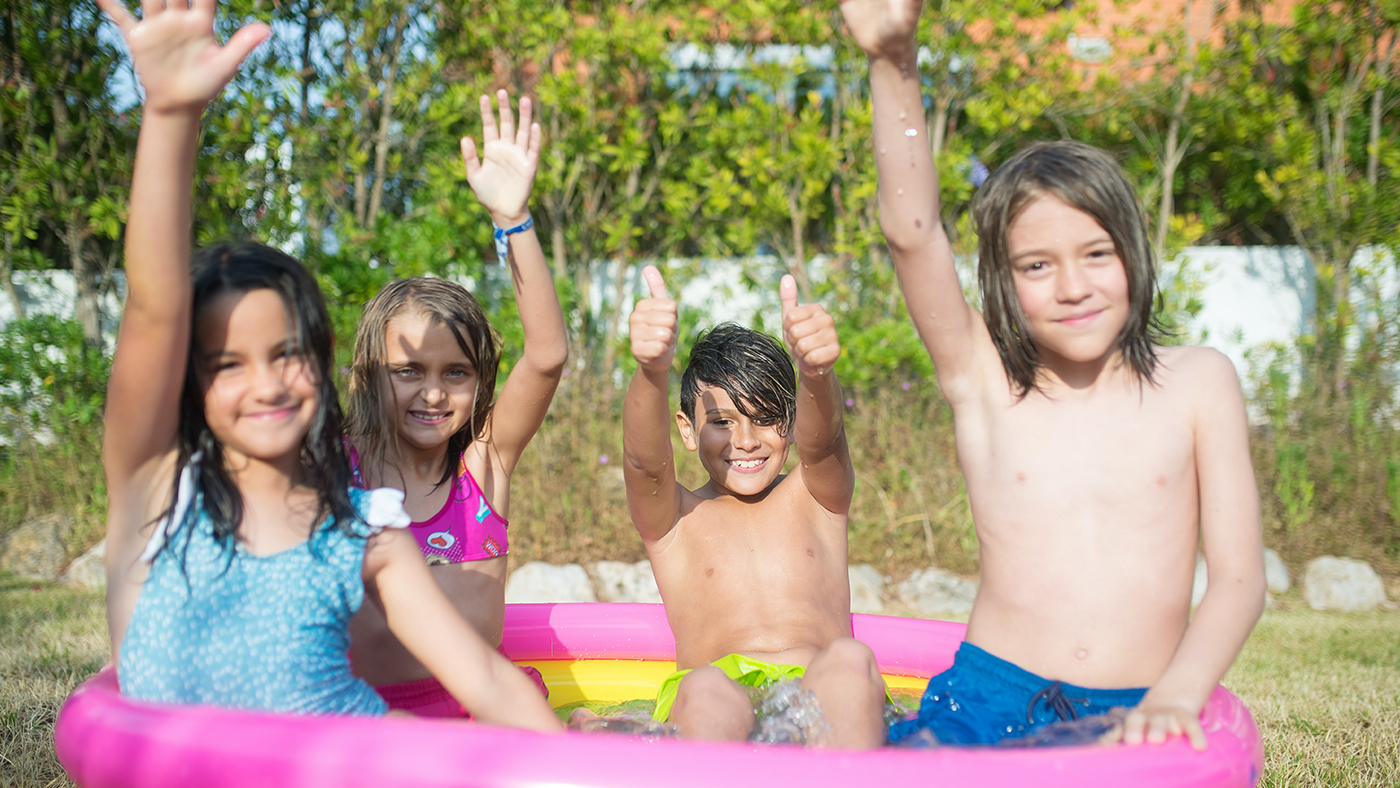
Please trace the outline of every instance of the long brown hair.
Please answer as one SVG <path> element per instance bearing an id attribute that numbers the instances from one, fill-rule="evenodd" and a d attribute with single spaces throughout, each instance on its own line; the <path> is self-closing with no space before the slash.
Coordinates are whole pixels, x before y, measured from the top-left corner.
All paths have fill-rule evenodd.
<path id="1" fill-rule="evenodd" d="M 1117 340 L 1124 359 L 1142 381 L 1153 384 L 1157 360 L 1154 347 L 1170 335 L 1154 312 L 1158 301 L 1156 266 L 1143 215 L 1132 188 L 1116 161 L 1104 151 L 1077 141 L 1036 143 L 1015 154 L 984 182 L 972 205 L 979 241 L 978 279 L 983 298 L 984 318 L 1011 384 L 1022 398 L 1037 386 L 1038 371 L 1043 364 L 1016 291 L 1007 239 L 1012 224 L 1032 202 L 1049 195 L 1093 217 L 1112 239 L 1125 270 L 1129 296 L 1129 316 Z"/>
<path id="2" fill-rule="evenodd" d="M 461 453 L 486 428 L 493 403 L 502 342 L 476 300 L 464 287 L 447 280 L 429 277 L 417 277 L 390 282 L 366 304 L 357 328 L 349 386 L 347 414 L 347 434 L 361 456 L 361 466 L 382 467 L 391 447 L 398 453 L 398 435 L 387 413 L 383 385 L 387 355 L 386 336 L 390 320 L 402 315 L 421 316 L 448 328 L 477 373 L 477 389 L 473 413 L 464 426 L 450 437 L 443 459 L 443 475 L 438 484 L 451 480 Z"/>

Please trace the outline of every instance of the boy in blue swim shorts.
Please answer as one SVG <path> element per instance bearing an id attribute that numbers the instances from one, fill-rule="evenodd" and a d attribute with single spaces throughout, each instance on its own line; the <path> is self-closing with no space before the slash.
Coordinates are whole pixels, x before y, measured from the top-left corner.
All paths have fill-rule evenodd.
<path id="1" fill-rule="evenodd" d="M 852 638 L 847 562 L 847 516 L 855 481 L 843 430 L 843 397 L 831 367 L 841 354 L 833 319 L 817 304 L 798 305 L 794 278 L 785 276 L 780 288 L 784 337 L 793 357 L 768 336 L 733 324 L 720 324 L 695 342 L 681 382 L 680 410 L 670 409 L 669 376 L 677 340 L 677 302 L 668 296 L 660 273 L 650 265 L 644 270 L 651 296 L 638 302 L 630 320 L 631 345 L 638 365 L 624 401 L 624 469 L 630 515 L 646 547 L 676 642 L 678 673 L 662 684 L 656 718 L 675 724 L 683 737 L 716 740 L 744 740 L 760 730 L 749 690 L 764 691 L 782 680 L 797 681 L 825 720 L 803 731 L 804 743 L 854 748 L 874 747 L 884 743 L 883 705 L 885 688 L 870 649 Z M 687 449 L 696 452 L 710 480 L 693 491 L 676 482 L 671 436 L 673 420 Z M 800 463 L 785 475 L 784 463 L 795 442 Z"/>
<path id="2" fill-rule="evenodd" d="M 938 175 L 928 142 L 915 36 L 920 0 L 845 0 L 840 5 L 851 36 L 868 55 L 881 222 L 909 313 L 935 364 L 939 385 L 954 414 L 956 442 L 979 543 L 982 581 L 954 667 L 931 682 L 918 718 L 892 727 L 892 741 L 925 730 L 941 741 L 989 743 L 1116 706 L 1129 707 L 1118 735 L 1130 745 L 1184 734 L 1197 749 L 1207 746 L 1198 716 L 1261 614 L 1265 597 L 1258 502 L 1240 383 L 1228 358 L 1207 348 L 1162 346 L 1165 334 L 1154 312 L 1157 273 L 1142 211 L 1118 164 L 1103 151 L 1071 141 L 1037 144 L 1005 160 L 979 189 L 972 205 L 977 232 L 981 313 L 964 300 L 950 244 L 940 221 Z M 1189 602 L 1199 543 L 1208 567 L 1209 588 L 1193 614 Z"/>

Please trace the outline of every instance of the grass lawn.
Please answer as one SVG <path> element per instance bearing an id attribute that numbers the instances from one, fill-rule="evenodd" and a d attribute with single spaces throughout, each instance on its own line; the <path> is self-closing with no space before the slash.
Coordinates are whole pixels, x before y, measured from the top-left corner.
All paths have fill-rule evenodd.
<path id="1" fill-rule="evenodd" d="M 1318 613 L 1305 608 L 1294 591 L 1281 597 L 1277 608 L 1266 613 L 1225 682 L 1250 706 L 1263 733 L 1267 755 L 1262 786 L 1343 786 L 1393 788 L 1400 782 L 1400 611 L 1359 614 Z M 0 788 L 42 788 L 71 785 L 53 757 L 52 725 L 66 694 L 108 659 L 102 596 L 0 577 Z"/>

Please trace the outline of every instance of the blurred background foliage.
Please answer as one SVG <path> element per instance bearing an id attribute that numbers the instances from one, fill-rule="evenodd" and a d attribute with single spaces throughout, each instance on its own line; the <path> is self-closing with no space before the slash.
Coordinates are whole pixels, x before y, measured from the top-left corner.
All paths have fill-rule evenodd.
<path id="1" fill-rule="evenodd" d="M 480 131 L 476 97 L 500 87 L 533 98 L 546 143 L 532 208 L 571 326 L 571 366 L 550 418 L 521 467 L 514 512 L 516 560 L 642 557 L 627 522 L 620 481 L 619 387 L 631 363 L 622 329 L 640 264 L 657 261 L 680 283 L 716 259 L 778 260 L 778 266 L 746 265 L 742 285 L 768 291 L 784 269 L 837 317 L 845 352 L 838 368 L 850 396 L 848 425 L 859 471 L 851 556 L 900 572 L 932 561 L 958 571 L 976 571 L 976 544 L 949 425 L 929 361 L 905 313 L 879 232 L 864 57 L 841 32 L 837 3 L 758 0 L 592 2 L 528 0 L 441 4 L 409 0 L 231 0 L 220 6 L 226 32 L 256 17 L 276 31 L 206 115 L 196 189 L 195 243 L 250 237 L 294 252 L 316 272 L 333 310 L 344 365 L 361 305 L 389 279 L 420 274 L 451 276 L 472 286 L 506 339 L 505 365 L 518 356 L 521 339 L 508 284 L 494 264 L 489 222 L 463 181 L 457 139 Z M 938 158 L 944 225 L 964 262 L 976 251 L 968 204 L 987 172 L 1030 141 L 1071 137 L 1111 150 L 1137 186 L 1164 269 L 1163 316 L 1183 328 L 1200 308 L 1200 277 L 1176 255 L 1188 244 L 1299 245 L 1317 270 L 1317 311 L 1296 345 L 1256 349 L 1250 361 L 1255 458 L 1268 541 L 1295 565 L 1324 552 L 1362 557 L 1392 575 L 1400 568 L 1400 447 L 1394 378 L 1400 349 L 1393 278 L 1400 233 L 1397 0 L 1298 3 L 1286 14 L 1254 0 L 1186 0 L 1143 22 L 1114 4 L 1047 0 L 930 0 L 919 33 L 929 143 Z M 100 301 L 121 265 L 126 194 L 141 110 L 135 79 L 117 36 L 89 0 L 0 0 L 0 283 L 22 319 L 14 272 L 66 268 L 77 281 L 77 309 L 72 323 L 34 316 L 8 325 L 0 352 L 0 530 L 35 512 L 65 510 L 101 533 L 100 415 L 106 367 Z M 686 337 L 709 323 L 705 304 L 683 305 Z M 1104 24 L 1117 24 L 1104 40 L 1076 34 Z M 1371 268 L 1355 265 L 1360 249 L 1376 250 Z"/>

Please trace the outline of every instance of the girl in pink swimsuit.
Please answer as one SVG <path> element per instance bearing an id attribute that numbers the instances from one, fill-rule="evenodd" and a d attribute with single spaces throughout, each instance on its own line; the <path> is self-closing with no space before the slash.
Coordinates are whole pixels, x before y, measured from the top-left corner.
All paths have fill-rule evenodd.
<path id="1" fill-rule="evenodd" d="M 524 335 L 524 351 L 495 399 L 501 342 L 475 299 L 463 286 L 444 279 L 423 277 L 390 282 L 367 304 L 357 331 L 349 386 L 347 438 L 358 484 L 402 488 L 414 535 L 434 578 L 466 619 L 498 649 L 503 627 L 510 478 L 523 450 L 542 423 L 562 373 L 567 354 L 565 327 L 553 280 L 528 214 L 528 201 L 540 149 L 540 126 L 530 123 L 530 99 L 521 98 L 518 129 L 505 91 L 498 91 L 499 124 L 485 95 L 481 97 L 484 142 L 479 160 L 475 143 L 464 137 L 462 147 L 468 183 L 496 226 L 497 256 L 509 268 Z M 378 690 L 391 707 L 424 716 L 465 716 L 465 711 L 393 637 L 383 617 L 366 604 L 352 622 L 351 658 L 356 672 Z"/>

